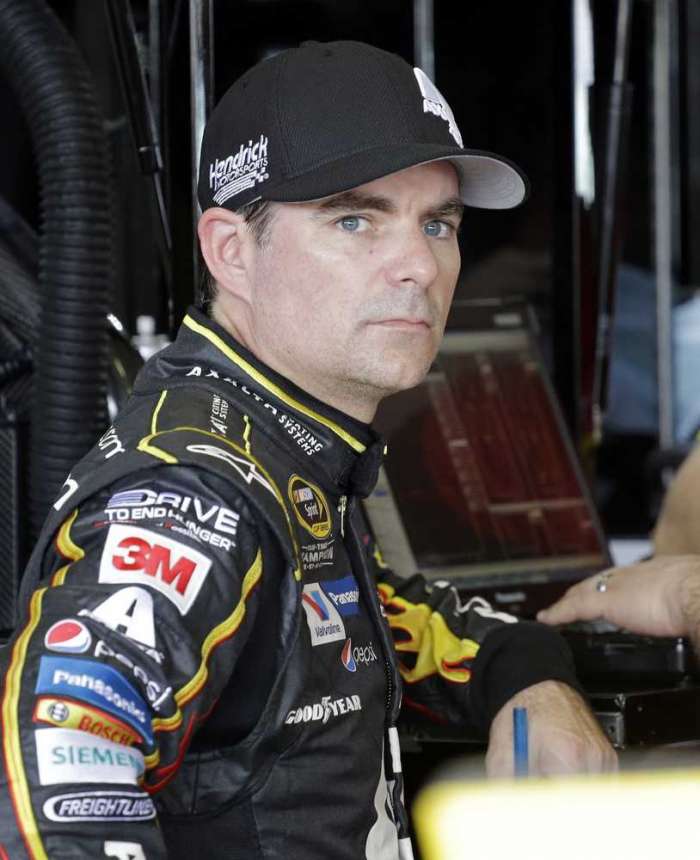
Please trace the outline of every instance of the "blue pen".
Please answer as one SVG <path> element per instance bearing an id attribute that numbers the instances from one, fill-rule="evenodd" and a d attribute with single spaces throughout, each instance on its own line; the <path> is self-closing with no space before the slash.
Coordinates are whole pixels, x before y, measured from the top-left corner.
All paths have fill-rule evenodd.
<path id="1" fill-rule="evenodd" d="M 513 733 L 515 776 L 520 777 L 527 776 L 529 772 L 528 733 L 528 723 L 527 708 L 523 707 L 517 707 L 513 709 Z"/>

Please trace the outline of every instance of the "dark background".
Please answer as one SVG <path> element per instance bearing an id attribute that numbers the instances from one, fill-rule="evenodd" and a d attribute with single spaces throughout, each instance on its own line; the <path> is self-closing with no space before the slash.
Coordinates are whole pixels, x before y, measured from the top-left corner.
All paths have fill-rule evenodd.
<path id="1" fill-rule="evenodd" d="M 585 438 L 578 413 L 580 398 L 572 346 L 578 343 L 577 303 L 589 301 L 592 282 L 577 284 L 577 268 L 586 270 L 586 254 L 595 254 L 595 242 L 576 259 L 577 223 L 572 213 L 572 4 L 566 0 L 472 3 L 434 0 L 436 82 L 454 110 L 467 147 L 496 151 L 518 163 L 529 176 L 532 188 L 528 203 L 513 212 L 468 211 L 462 234 L 463 267 L 457 297 L 524 296 L 535 307 L 540 324 L 542 345 L 574 440 L 580 448 Z M 54 0 L 51 4 L 76 41 L 90 69 L 110 138 L 117 199 L 116 312 L 132 334 L 138 314 L 154 316 L 159 331 L 166 331 L 165 292 L 157 250 L 148 181 L 140 175 L 122 99 L 103 4 L 94 0 Z M 217 98 L 240 73 L 267 54 L 307 39 L 360 38 L 413 60 L 413 4 L 407 0 L 236 0 L 215 0 L 215 94 Z M 190 144 L 188 3 L 183 0 L 162 0 L 161 6 L 170 27 L 162 36 L 167 68 L 162 90 L 161 140 L 165 164 L 165 189 L 174 241 L 174 282 L 176 321 L 194 298 Z M 651 96 L 653 4 L 647 0 L 634 0 L 628 77 L 634 89 L 619 227 L 622 260 L 651 274 L 652 232 Z M 683 224 L 678 276 L 680 300 L 699 281 L 700 251 L 692 239 L 698 220 L 700 185 L 700 121 L 693 105 L 700 89 L 700 62 L 689 48 L 700 31 L 700 4 L 681 0 L 678 53 L 680 118 Z M 606 526 L 615 533 L 644 533 L 651 525 L 654 509 L 643 463 L 656 444 L 653 434 L 606 435 L 593 474 Z M 4 81 L 0 80 L 0 192 L 34 229 L 38 227 L 36 175 L 28 136 L 20 112 Z M 593 132 L 600 134 L 604 92 L 612 73 L 616 2 L 594 0 L 596 87 L 593 97 Z M 148 1 L 131 0 L 145 60 L 148 52 Z"/>

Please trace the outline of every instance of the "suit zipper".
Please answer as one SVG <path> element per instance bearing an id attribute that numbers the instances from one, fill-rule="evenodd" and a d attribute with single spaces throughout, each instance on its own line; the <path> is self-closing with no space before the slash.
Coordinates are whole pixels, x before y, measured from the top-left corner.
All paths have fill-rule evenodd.
<path id="1" fill-rule="evenodd" d="M 348 500 L 346 495 L 341 495 L 339 502 L 338 509 L 340 516 L 340 527 L 341 537 L 345 537 L 344 523 L 345 525 L 345 517 L 347 506 L 347 502 Z"/>
<path id="2" fill-rule="evenodd" d="M 365 560 L 364 548 L 353 523 L 351 514 L 356 502 L 355 498 L 348 501 L 346 496 L 341 496 L 339 508 L 341 512 L 341 535 L 344 535 L 343 526 L 343 517 L 347 511 L 348 517 L 349 533 L 354 550 L 358 557 L 358 562 L 362 575 L 361 581 L 365 591 L 368 604 L 373 615 L 376 628 L 382 643 L 386 684 L 386 691 L 385 708 L 391 724 L 393 722 L 392 718 L 394 707 L 394 685 L 392 665 L 387 655 L 389 648 L 393 649 L 393 642 L 389 641 L 389 635 L 383 620 L 376 591 L 376 587 Z"/>

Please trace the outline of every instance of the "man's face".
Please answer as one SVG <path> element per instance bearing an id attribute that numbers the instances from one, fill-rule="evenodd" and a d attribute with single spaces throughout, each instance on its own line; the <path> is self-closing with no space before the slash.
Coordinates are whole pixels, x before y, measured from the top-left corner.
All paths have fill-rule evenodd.
<path id="1" fill-rule="evenodd" d="M 267 243 L 256 249 L 252 281 L 250 346 L 259 358 L 320 399 L 368 421 L 380 399 L 390 393 L 416 385 L 426 374 L 439 346 L 459 271 L 460 258 L 456 232 L 462 215 L 455 169 L 444 161 L 413 167 L 371 182 L 342 194 L 311 203 L 276 204 Z M 355 407 L 366 402 L 368 409 Z"/>

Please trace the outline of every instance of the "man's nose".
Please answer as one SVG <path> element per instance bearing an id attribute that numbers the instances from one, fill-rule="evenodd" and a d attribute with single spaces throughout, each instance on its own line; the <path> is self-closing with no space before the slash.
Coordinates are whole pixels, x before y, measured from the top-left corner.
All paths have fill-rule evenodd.
<path id="1" fill-rule="evenodd" d="M 386 262 L 385 269 L 389 282 L 396 285 L 414 284 L 426 289 L 435 279 L 438 273 L 437 261 L 430 240 L 421 229 L 399 234 L 393 238 Z"/>

